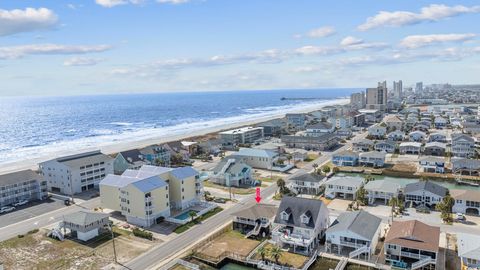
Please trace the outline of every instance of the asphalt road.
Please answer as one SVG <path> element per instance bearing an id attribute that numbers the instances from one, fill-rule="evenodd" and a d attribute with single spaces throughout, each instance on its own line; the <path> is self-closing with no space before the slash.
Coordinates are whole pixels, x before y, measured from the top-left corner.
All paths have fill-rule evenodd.
<path id="1" fill-rule="evenodd" d="M 64 207 L 63 201 L 56 199 L 51 199 L 49 200 L 30 203 L 30 204 L 18 207 L 13 211 L 8 213 L 0 214 L 0 228 L 20 222 L 35 217 L 39 216 L 44 214 Z"/>
<path id="2" fill-rule="evenodd" d="M 200 237 L 211 233 L 214 228 L 217 228 L 223 225 L 233 218 L 231 214 L 240 210 L 251 206 L 256 203 L 254 197 L 256 196 L 253 194 L 244 198 L 236 205 L 219 213 L 216 215 L 208 219 L 202 224 L 195 226 L 189 230 L 181 234 L 177 237 L 156 247 L 137 257 L 125 265 L 128 268 L 134 270 L 139 270 L 148 269 L 183 252 L 188 247 L 194 244 Z M 312 170 L 314 162 L 320 166 L 324 163 L 330 160 L 332 155 L 340 151 L 347 149 L 351 146 L 350 142 L 332 152 L 323 152 L 322 155 L 308 165 L 303 169 Z M 266 198 L 274 194 L 278 187 L 274 184 L 264 189 L 261 192 L 262 197 Z M 362 134 L 357 136 L 357 138 L 366 135 Z"/>
<path id="3" fill-rule="evenodd" d="M 88 209 L 90 210 L 100 205 L 100 198 L 98 197 L 84 202 L 78 205 L 76 204 L 68 207 L 64 206 L 52 211 L 47 212 L 36 216 L 32 214 L 34 212 L 30 212 L 30 216 L 34 216 L 29 219 L 29 215 L 24 216 L 28 219 L 24 219 L 23 221 L 12 224 L 0 228 L 0 241 L 2 241 L 15 237 L 20 234 L 24 234 L 31 230 L 44 227 L 49 226 L 53 224 L 62 220 L 63 215 L 64 215 L 76 212 L 82 209 Z M 13 212 L 8 214 L 12 214 L 18 219 L 22 214 L 22 212 Z M 40 211 L 36 207 L 48 207 L 47 205 L 42 204 L 33 206 L 36 211 Z M 4 223 L 3 219 L 8 217 L 4 215 L 0 216 L 0 220 Z M 29 208 L 25 208 L 24 210 L 18 210 L 21 211 L 33 211 Z"/>

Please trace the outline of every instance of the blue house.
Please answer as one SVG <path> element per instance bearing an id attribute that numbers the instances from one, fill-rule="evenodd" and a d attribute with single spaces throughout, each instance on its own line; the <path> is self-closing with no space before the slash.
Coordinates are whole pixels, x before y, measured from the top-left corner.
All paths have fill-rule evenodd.
<path id="1" fill-rule="evenodd" d="M 142 155 L 143 155 L 144 159 L 150 162 L 150 164 L 165 166 L 169 166 L 170 164 L 171 155 L 168 149 L 167 150 L 164 146 L 158 145 L 151 145 L 139 150 Z"/>
<path id="2" fill-rule="evenodd" d="M 359 156 L 358 153 L 349 150 L 345 150 L 338 153 L 332 156 L 332 163 L 337 166 L 354 166 L 358 165 L 359 160 Z"/>

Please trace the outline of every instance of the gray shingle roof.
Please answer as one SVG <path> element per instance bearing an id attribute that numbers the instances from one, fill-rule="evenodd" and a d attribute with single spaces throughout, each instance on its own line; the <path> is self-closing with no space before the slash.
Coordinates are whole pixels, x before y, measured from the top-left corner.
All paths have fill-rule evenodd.
<path id="1" fill-rule="evenodd" d="M 396 193 L 402 187 L 400 184 L 385 180 L 376 180 L 372 181 L 369 181 L 364 187 L 367 191 L 369 190 L 374 191 L 378 191 L 390 193 Z"/>
<path id="2" fill-rule="evenodd" d="M 409 193 L 423 190 L 428 191 L 439 196 L 445 196 L 448 190 L 448 189 L 431 181 L 418 181 L 420 182 L 411 183 L 406 185 L 405 189 L 405 193 Z"/>
<path id="3" fill-rule="evenodd" d="M 326 208 L 322 201 L 318 200 L 296 197 L 285 196 L 282 199 L 275 218 L 275 223 L 285 225 L 311 229 L 315 228 L 315 222 L 317 221 L 318 217 L 322 210 L 322 208 Z M 300 216 L 307 213 L 311 215 L 311 217 L 308 224 L 302 223 Z M 281 217 L 281 213 L 284 211 L 291 214 L 288 220 L 283 220 Z"/>
<path id="4" fill-rule="evenodd" d="M 93 152 L 89 152 L 72 155 L 59 158 L 55 159 L 57 162 L 62 163 L 68 166 L 74 167 L 79 166 L 86 164 L 98 163 L 103 162 L 107 162 L 113 159 L 109 156 L 104 154 L 99 151 L 91 151 Z"/>
<path id="5" fill-rule="evenodd" d="M 196 170 L 191 167 L 180 167 L 172 170 L 171 173 L 175 178 L 180 179 L 184 179 L 190 177 L 195 176 L 199 174 Z"/>
<path id="6" fill-rule="evenodd" d="M 109 217 L 110 216 L 109 214 L 92 211 L 84 210 L 80 210 L 80 211 L 70 214 L 64 216 L 63 218 L 65 222 L 67 222 L 80 225 L 80 226 L 84 226 Z"/>
<path id="7" fill-rule="evenodd" d="M 142 161 L 143 159 L 141 158 L 142 154 L 138 149 L 135 149 L 131 150 L 125 151 L 118 153 L 123 156 L 125 160 L 127 160 L 129 163 L 131 159 L 131 163 L 132 162 Z"/>
<path id="8" fill-rule="evenodd" d="M 459 233 L 457 235 L 458 255 L 461 257 L 469 258 L 477 260 L 480 260 L 480 237 L 479 235 L 469 234 Z"/>
<path id="9" fill-rule="evenodd" d="M 236 174 L 237 174 L 243 171 L 245 167 L 246 168 L 250 168 L 250 166 L 243 162 L 236 159 L 235 158 L 235 162 L 231 165 L 230 165 L 226 171 L 227 173 Z M 219 173 L 227 163 L 230 158 L 225 158 L 215 166 L 212 171 L 215 173 Z"/>
<path id="10" fill-rule="evenodd" d="M 299 171 L 292 175 L 289 179 L 291 181 L 295 181 L 314 182 L 316 183 L 321 182 L 324 178 L 324 176 L 316 174 L 309 173 L 303 170 L 299 170 Z"/>
<path id="11" fill-rule="evenodd" d="M 264 217 L 270 219 L 274 217 L 277 211 L 277 207 L 275 205 L 265 204 L 254 204 L 254 205 L 248 208 L 232 213 L 232 216 L 240 217 L 249 219 L 254 220 Z"/>
<path id="12" fill-rule="evenodd" d="M 0 175 L 0 186 L 5 186 L 14 184 L 19 183 L 27 182 L 33 180 L 37 180 L 41 181 L 43 180 L 43 176 L 38 174 L 31 170 L 25 170 L 21 171 L 10 173 Z"/>
<path id="13" fill-rule="evenodd" d="M 335 232 L 348 231 L 352 232 L 367 240 L 372 240 L 374 237 L 377 230 L 381 223 L 381 219 L 365 211 L 361 210 L 359 211 L 342 213 L 327 230 L 327 233 L 331 232 Z"/>

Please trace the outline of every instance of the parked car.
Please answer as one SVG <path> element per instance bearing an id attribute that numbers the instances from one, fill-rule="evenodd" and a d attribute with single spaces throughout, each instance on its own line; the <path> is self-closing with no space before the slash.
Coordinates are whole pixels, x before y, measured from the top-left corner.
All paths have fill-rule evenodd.
<path id="1" fill-rule="evenodd" d="M 465 215 L 464 215 L 461 213 L 456 213 L 456 218 L 454 218 L 458 221 L 465 221 L 466 219 Z"/>
<path id="2" fill-rule="evenodd" d="M 13 204 L 13 206 L 17 207 L 20 206 L 25 205 L 30 201 L 26 200 L 22 200 L 20 201 L 19 201 Z"/>
<path id="3" fill-rule="evenodd" d="M 226 200 L 222 198 L 216 198 L 215 197 L 214 202 L 219 203 L 223 203 L 221 204 L 226 203 Z"/>
<path id="4" fill-rule="evenodd" d="M 5 213 L 10 212 L 16 209 L 14 208 L 16 207 L 10 206 L 6 206 L 1 208 L 0 209 L 0 213 Z"/>

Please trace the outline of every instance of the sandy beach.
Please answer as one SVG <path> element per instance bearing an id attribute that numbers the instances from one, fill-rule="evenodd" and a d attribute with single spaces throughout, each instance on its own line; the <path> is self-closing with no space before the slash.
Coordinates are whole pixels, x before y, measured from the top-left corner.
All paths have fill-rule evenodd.
<path id="1" fill-rule="evenodd" d="M 251 125 L 270 120 L 284 117 L 285 112 L 279 112 L 279 114 L 242 121 L 238 121 L 226 124 L 208 126 L 192 131 L 180 131 L 173 134 L 163 135 L 142 136 L 140 139 L 133 136 L 127 140 L 100 144 L 95 146 L 78 149 L 74 151 L 53 151 L 35 158 L 12 162 L 4 163 L 0 165 L 0 173 L 7 173 L 21 170 L 30 169 L 38 169 L 38 163 L 58 157 L 96 150 L 100 149 L 104 154 L 112 154 L 136 148 L 142 148 L 149 145 L 158 144 L 187 139 L 234 128 L 244 126 Z M 327 106 L 349 104 L 349 98 L 327 101 L 318 105 L 310 105 L 292 109 L 287 113 L 307 113 L 315 111 Z"/>

